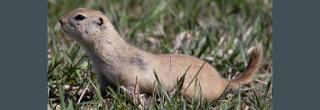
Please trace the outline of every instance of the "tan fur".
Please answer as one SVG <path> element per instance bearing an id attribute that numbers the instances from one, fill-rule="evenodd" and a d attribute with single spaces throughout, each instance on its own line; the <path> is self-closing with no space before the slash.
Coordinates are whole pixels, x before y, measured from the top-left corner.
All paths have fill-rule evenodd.
<path id="1" fill-rule="evenodd" d="M 202 94 L 201 99 L 214 100 L 218 98 L 228 86 L 231 88 L 237 88 L 239 84 L 246 84 L 250 82 L 252 77 L 258 70 L 260 66 L 262 58 L 261 49 L 260 45 L 257 46 L 252 53 L 248 67 L 242 76 L 230 81 L 221 77 L 214 67 L 207 63 L 197 58 L 191 56 L 175 54 L 167 54 L 157 55 L 150 53 L 144 51 L 130 45 L 123 40 L 114 28 L 112 24 L 106 16 L 101 12 L 89 9 L 79 8 L 64 15 L 60 20 L 61 26 L 64 31 L 81 44 L 82 44 L 97 70 L 101 82 L 106 82 L 113 85 L 118 84 L 116 80 L 120 80 L 120 85 L 127 88 L 133 94 L 141 92 L 148 93 L 152 93 L 156 79 L 154 72 L 155 72 L 167 91 L 171 90 L 175 88 L 176 82 L 186 71 L 185 80 L 182 89 L 184 96 L 188 99 L 196 98 L 196 99 L 200 98 L 198 95 Z M 75 16 L 80 15 L 87 17 L 82 20 L 75 20 Z M 190 66 L 189 70 L 186 73 L 187 68 Z M 201 87 L 201 92 L 197 90 Z M 102 23 L 102 26 L 97 24 Z M 202 70 L 200 69 L 203 64 Z"/>

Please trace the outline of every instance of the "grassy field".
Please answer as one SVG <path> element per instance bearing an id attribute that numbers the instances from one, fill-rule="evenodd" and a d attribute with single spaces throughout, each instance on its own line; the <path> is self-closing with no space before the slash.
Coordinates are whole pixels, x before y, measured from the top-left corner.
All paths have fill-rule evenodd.
<path id="1" fill-rule="evenodd" d="M 181 109 L 212 109 L 216 110 L 225 109 L 232 109 L 259 110 L 272 109 L 272 1 L 270 0 L 48 0 L 48 55 L 49 59 L 48 64 L 48 109 L 66 109 L 70 110 L 97 109 L 166 109 L 170 110 Z M 85 54 L 81 46 L 64 34 L 58 23 L 58 18 L 67 12 L 78 7 L 84 7 L 96 9 L 102 11 L 110 18 L 120 34 L 131 44 L 150 52 L 155 53 L 178 53 L 191 55 L 204 60 L 216 67 L 223 77 L 231 79 L 243 72 L 248 61 L 248 51 L 258 42 L 263 45 L 264 57 L 264 61 L 263 66 L 255 76 L 253 83 L 238 90 L 227 90 L 219 99 L 212 102 L 188 102 L 176 92 L 170 93 L 160 91 L 152 96 L 147 96 L 147 103 L 143 106 L 135 106 L 126 100 L 126 97 L 120 89 L 112 90 L 110 88 L 108 96 L 101 96 L 99 89 L 100 87 L 96 79 L 94 71 L 92 68 L 91 62 Z"/>

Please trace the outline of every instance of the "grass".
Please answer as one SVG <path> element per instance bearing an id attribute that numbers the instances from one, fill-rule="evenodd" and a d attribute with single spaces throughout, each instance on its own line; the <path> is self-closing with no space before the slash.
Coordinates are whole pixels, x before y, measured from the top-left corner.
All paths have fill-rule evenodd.
<path id="1" fill-rule="evenodd" d="M 108 89 L 110 95 L 102 96 L 99 90 L 100 86 L 95 76 L 95 72 L 92 68 L 91 62 L 85 54 L 80 45 L 63 33 L 58 24 L 58 18 L 68 11 L 78 7 L 86 7 L 96 9 L 105 13 L 112 21 L 118 31 L 129 43 L 147 51 L 154 53 L 178 53 L 191 55 L 204 60 L 216 67 L 223 77 L 230 78 L 234 78 L 244 71 L 248 58 L 248 51 L 258 42 L 263 43 L 264 59 L 263 67 L 255 77 L 251 85 L 242 87 L 238 90 L 227 90 L 219 99 L 212 102 L 188 102 L 179 94 L 179 90 L 170 92 L 165 92 L 160 89 L 157 93 L 147 97 L 147 104 L 142 108 L 149 109 L 226 109 L 256 109 L 258 110 L 271 109 L 272 105 L 272 7 L 272 0 L 48 0 L 48 55 L 49 59 L 48 64 L 48 108 L 53 109 L 81 110 L 84 109 L 139 109 L 139 107 L 133 105 L 127 101 L 126 97 L 120 89 Z M 183 40 L 176 40 L 176 37 L 181 37 Z"/>

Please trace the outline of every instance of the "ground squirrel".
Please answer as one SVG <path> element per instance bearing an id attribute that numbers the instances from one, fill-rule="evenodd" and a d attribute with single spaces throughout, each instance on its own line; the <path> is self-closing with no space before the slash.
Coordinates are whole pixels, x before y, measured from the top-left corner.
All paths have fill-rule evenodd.
<path id="1" fill-rule="evenodd" d="M 255 47 L 251 54 L 250 60 L 246 69 L 242 75 L 234 79 L 230 80 L 221 77 L 215 68 L 206 62 L 191 56 L 175 54 L 162 54 L 158 55 L 147 52 L 130 45 L 122 38 L 120 36 L 110 21 L 102 12 L 90 9 L 78 8 L 62 16 L 59 21 L 63 30 L 71 37 L 83 46 L 91 60 L 93 61 L 93 65 L 96 69 L 101 83 L 105 86 L 119 84 L 124 87 L 126 87 L 129 92 L 133 94 L 144 93 L 152 93 L 155 87 L 154 86 L 156 79 L 154 72 L 157 74 L 163 87 L 168 91 L 174 89 L 177 80 L 186 72 L 184 83 L 182 87 L 182 91 L 187 99 L 198 98 L 199 93 L 200 92 L 194 89 L 201 88 L 201 99 L 206 99 L 210 101 L 217 99 L 223 92 L 227 88 L 237 88 L 241 84 L 246 84 L 250 82 L 253 75 L 259 70 L 262 60 L 262 48 L 260 44 Z M 198 82 L 196 87 L 194 79 L 195 75 Z M 117 79 L 122 83 L 117 83 Z"/>

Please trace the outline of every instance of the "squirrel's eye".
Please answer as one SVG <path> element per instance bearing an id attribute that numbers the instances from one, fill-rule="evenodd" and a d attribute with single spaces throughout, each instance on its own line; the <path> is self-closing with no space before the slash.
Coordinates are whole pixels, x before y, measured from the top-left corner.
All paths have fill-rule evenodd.
<path id="1" fill-rule="evenodd" d="M 82 20 L 86 18 L 85 16 L 81 15 L 77 15 L 74 19 L 78 20 Z"/>

